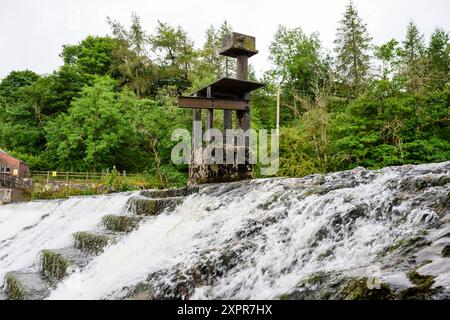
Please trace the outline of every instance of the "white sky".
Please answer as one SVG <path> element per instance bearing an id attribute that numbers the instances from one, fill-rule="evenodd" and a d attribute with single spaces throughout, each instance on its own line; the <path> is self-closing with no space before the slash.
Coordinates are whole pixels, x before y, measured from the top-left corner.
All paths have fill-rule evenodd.
<path id="1" fill-rule="evenodd" d="M 183 27 L 199 47 L 203 43 L 204 33 L 210 24 L 219 25 L 226 19 L 233 27 L 235 31 L 255 36 L 260 53 L 250 59 L 258 74 L 269 67 L 268 56 L 268 47 L 279 24 L 291 27 L 302 27 L 307 34 L 317 31 L 325 47 L 331 48 L 338 22 L 349 0 L 163 0 L 155 1 L 149 0 L 0 0 L 0 79 L 13 70 L 29 69 L 39 73 L 50 73 L 62 63 L 59 55 L 63 44 L 75 44 L 88 35 L 104 35 L 109 33 L 106 15 L 128 26 L 131 12 L 135 11 L 139 15 L 146 30 L 153 31 L 158 20 Z M 420 29 L 428 38 L 436 25 L 450 31 L 450 0 L 354 0 L 361 16 L 367 24 L 376 45 L 393 38 L 402 39 L 408 22 L 412 20 L 418 25 Z"/>

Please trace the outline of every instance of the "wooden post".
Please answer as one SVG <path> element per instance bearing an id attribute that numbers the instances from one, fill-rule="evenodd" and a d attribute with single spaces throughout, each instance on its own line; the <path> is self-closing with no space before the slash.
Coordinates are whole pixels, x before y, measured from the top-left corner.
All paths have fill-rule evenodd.
<path id="1" fill-rule="evenodd" d="M 248 56 L 244 55 L 242 55 L 237 57 L 237 70 L 236 75 L 237 79 L 242 80 L 247 80 L 248 78 Z M 250 128 L 250 111 L 237 111 L 237 123 L 236 121 L 237 128 L 240 128 L 246 130 Z M 244 99 L 249 99 L 250 97 L 248 93 L 247 93 L 241 98 Z"/>
<path id="2" fill-rule="evenodd" d="M 213 109 L 207 109 L 206 119 L 205 130 L 212 129 L 214 124 L 213 123 Z M 207 98 L 211 98 L 212 97 L 211 88 L 212 87 L 208 87 L 207 90 Z M 211 139 L 211 138 L 208 134 L 207 138 L 207 142 L 209 143 Z"/>
<path id="3" fill-rule="evenodd" d="M 248 56 L 244 55 L 242 55 L 237 57 L 237 65 L 236 78 L 242 80 L 247 80 L 248 76 Z"/>
<path id="4" fill-rule="evenodd" d="M 191 161 L 190 169 L 194 167 L 201 159 L 197 159 L 201 154 L 200 150 L 202 149 L 202 114 L 201 109 L 193 109 L 193 115 L 192 136 L 193 142 L 192 146 Z M 200 125 L 195 125 L 200 121 Z M 191 176 L 192 172 L 190 172 Z"/>
<path id="5" fill-rule="evenodd" d="M 249 140 L 250 139 L 246 138 L 243 146 L 242 146 L 236 144 L 237 148 L 244 147 L 245 157 L 245 164 L 240 164 L 237 166 L 238 172 L 238 176 L 241 178 L 247 177 L 251 175 L 252 168 L 249 162 Z M 241 55 L 237 57 L 237 67 L 236 78 L 240 80 L 248 80 L 248 55 Z M 242 129 L 245 131 L 250 128 L 250 111 L 249 110 L 245 111 L 236 111 L 236 129 Z M 245 93 L 241 99 L 250 99 L 250 93 Z"/>
<path id="6" fill-rule="evenodd" d="M 232 129 L 232 111 L 230 110 L 224 110 L 223 113 L 224 117 L 223 118 L 223 124 L 224 130 L 228 129 Z"/>
<path id="7" fill-rule="evenodd" d="M 202 127 L 198 128 L 201 130 L 195 130 L 196 129 L 195 122 L 202 122 L 202 118 L 201 109 L 193 109 L 193 133 L 194 149 L 201 147 L 202 145 L 201 143 L 199 144 L 195 143 L 197 135 L 202 133 L 201 132 Z M 201 142 L 201 137 L 200 136 L 200 140 Z M 199 131 L 200 131 L 200 132 L 196 132 Z"/>

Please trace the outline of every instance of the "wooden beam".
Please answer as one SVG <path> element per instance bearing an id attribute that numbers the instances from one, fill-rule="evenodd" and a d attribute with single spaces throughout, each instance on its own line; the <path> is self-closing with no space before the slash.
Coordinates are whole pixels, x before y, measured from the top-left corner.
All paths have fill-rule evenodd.
<path id="1" fill-rule="evenodd" d="M 206 119 L 205 130 L 212 129 L 214 125 L 213 122 L 213 114 L 214 109 L 211 108 L 206 110 Z M 210 85 L 207 89 L 207 98 L 212 98 L 211 86 L 210 88 Z M 208 143 L 211 142 L 211 136 L 209 135 L 207 135 L 206 140 Z"/>
<path id="2" fill-rule="evenodd" d="M 250 100 L 238 100 L 214 98 L 194 97 L 178 97 L 178 107 L 183 108 L 206 109 L 211 109 L 234 110 L 250 110 Z"/>

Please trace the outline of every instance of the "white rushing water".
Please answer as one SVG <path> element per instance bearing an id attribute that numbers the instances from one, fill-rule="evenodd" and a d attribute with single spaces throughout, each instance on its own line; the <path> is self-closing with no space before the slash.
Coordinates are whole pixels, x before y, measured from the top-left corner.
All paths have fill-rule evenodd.
<path id="1" fill-rule="evenodd" d="M 84 268 L 69 275 L 50 293 L 48 299 L 120 299 L 128 296 L 139 282 L 152 285 L 152 297 L 161 298 L 170 297 L 169 291 L 183 279 L 187 279 L 186 291 L 192 290 L 185 297 L 197 299 L 221 298 L 226 299 L 265 299 L 276 298 L 293 290 L 300 280 L 317 271 L 341 272 L 366 276 L 367 268 L 381 267 L 384 262 L 379 259 L 379 254 L 400 240 L 413 236 L 444 231 L 437 222 L 446 214 L 438 204 L 448 195 L 448 185 L 430 185 L 416 192 L 409 185 L 429 178 L 450 177 L 450 162 L 412 167 L 388 168 L 373 172 L 359 168 L 342 173 L 309 176 L 301 179 L 267 179 L 250 181 L 225 189 L 211 187 L 189 196 L 174 210 L 144 221 L 139 228 L 106 249 Z M 31 203 L 0 208 L 0 275 L 9 270 L 33 266 L 39 251 L 44 248 L 59 248 L 69 244 L 71 232 L 95 229 L 102 215 L 120 212 L 130 195 L 114 196 Z M 196 271 L 203 278 L 189 288 L 189 280 Z M 400 273 L 392 268 L 391 279 L 405 279 L 404 270 Z M 28 231 L 23 227 L 38 225 Z M 448 211 L 448 204 L 442 208 Z"/>
<path id="2" fill-rule="evenodd" d="M 37 265 L 39 252 L 44 249 L 56 249 L 70 246 L 73 241 L 73 232 L 95 230 L 104 215 L 109 214 L 119 214 L 124 212 L 127 200 L 131 197 L 133 193 L 125 193 L 105 196 L 91 197 L 75 197 L 64 200 L 38 201 L 0 206 L 0 283 L 2 283 L 5 275 L 8 271 L 23 270 L 37 270 Z"/>

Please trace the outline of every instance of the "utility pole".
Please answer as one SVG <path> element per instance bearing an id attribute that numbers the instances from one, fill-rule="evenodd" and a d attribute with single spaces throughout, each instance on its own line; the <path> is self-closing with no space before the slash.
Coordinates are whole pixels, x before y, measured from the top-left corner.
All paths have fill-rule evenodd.
<path id="1" fill-rule="evenodd" d="M 280 85 L 278 85 L 277 88 L 277 92 L 276 113 L 276 129 L 279 130 L 280 120 Z"/>

